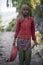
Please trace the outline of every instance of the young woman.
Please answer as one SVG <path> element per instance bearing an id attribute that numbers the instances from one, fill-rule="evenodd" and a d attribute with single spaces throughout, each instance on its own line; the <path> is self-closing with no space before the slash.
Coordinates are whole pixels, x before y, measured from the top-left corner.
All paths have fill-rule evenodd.
<path id="1" fill-rule="evenodd" d="M 16 30 L 14 37 L 14 44 L 16 40 L 17 37 L 17 45 L 19 52 L 19 57 L 20 65 L 24 65 L 25 62 L 25 65 L 30 65 L 31 57 L 31 36 L 34 41 L 36 45 L 37 44 L 35 35 L 35 31 L 34 20 L 33 18 L 29 16 L 29 12 L 30 8 L 27 4 L 23 4 L 21 10 L 21 16 L 17 19 Z"/>

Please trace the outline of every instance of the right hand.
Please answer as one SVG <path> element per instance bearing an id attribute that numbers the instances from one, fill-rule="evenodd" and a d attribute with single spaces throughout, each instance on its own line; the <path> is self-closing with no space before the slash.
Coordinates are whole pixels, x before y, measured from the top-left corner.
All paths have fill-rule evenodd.
<path id="1" fill-rule="evenodd" d="M 13 47 L 15 45 L 16 39 L 14 39 L 13 43 Z"/>

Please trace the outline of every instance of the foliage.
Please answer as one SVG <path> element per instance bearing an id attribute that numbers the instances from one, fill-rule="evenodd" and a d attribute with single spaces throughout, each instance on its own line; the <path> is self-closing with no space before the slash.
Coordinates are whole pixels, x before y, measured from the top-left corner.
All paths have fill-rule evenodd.
<path id="1" fill-rule="evenodd" d="M 35 12 L 38 16 L 43 18 L 43 6 L 41 6 L 40 4 L 36 6 L 36 8 Z"/>
<path id="2" fill-rule="evenodd" d="M 40 0 L 31 0 L 32 10 L 33 17 L 35 12 L 36 13 L 35 11 L 37 11 L 36 7 L 40 2 Z"/>
<path id="3" fill-rule="evenodd" d="M 15 19 L 11 19 L 13 20 L 9 23 L 9 25 L 6 29 L 6 31 L 15 31 L 16 24 L 16 20 Z"/>

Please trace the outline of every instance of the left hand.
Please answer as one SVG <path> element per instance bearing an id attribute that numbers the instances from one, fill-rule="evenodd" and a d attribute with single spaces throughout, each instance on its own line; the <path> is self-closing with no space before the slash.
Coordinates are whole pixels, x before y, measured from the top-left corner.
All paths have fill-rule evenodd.
<path id="1" fill-rule="evenodd" d="M 38 44 L 37 41 L 34 41 L 35 44 L 33 44 L 35 45 L 31 46 L 31 49 L 35 47 L 34 46 L 36 45 L 36 48 Z"/>
<path id="2" fill-rule="evenodd" d="M 37 41 L 34 41 L 35 45 L 37 46 L 38 45 Z"/>

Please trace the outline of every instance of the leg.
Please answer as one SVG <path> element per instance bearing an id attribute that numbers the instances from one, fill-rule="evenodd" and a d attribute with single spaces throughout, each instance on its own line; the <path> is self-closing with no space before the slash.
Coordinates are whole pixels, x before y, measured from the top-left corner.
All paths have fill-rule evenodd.
<path id="1" fill-rule="evenodd" d="M 30 65 L 31 59 L 31 49 L 27 49 L 25 52 L 25 65 Z"/>
<path id="2" fill-rule="evenodd" d="M 24 65 L 24 51 L 19 51 L 19 59 L 20 65 Z"/>

